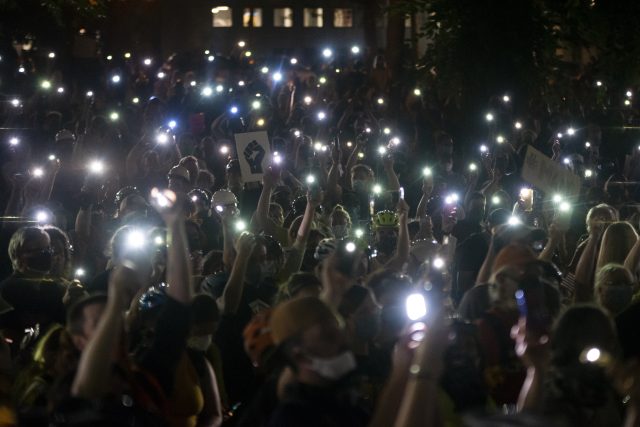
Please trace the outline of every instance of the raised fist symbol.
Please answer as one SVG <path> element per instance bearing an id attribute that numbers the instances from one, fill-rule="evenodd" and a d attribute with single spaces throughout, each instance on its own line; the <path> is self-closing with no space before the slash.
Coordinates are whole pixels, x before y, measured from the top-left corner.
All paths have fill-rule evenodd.
<path id="1" fill-rule="evenodd" d="M 255 140 L 248 144 L 243 153 L 246 160 L 249 165 L 252 174 L 263 174 L 262 163 L 265 155 L 265 151 L 261 145 Z"/>

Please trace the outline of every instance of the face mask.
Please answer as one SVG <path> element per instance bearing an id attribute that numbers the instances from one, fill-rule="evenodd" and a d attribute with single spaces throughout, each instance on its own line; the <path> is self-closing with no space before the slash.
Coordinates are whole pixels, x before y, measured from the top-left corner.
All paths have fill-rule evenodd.
<path id="1" fill-rule="evenodd" d="M 206 335 L 202 336 L 196 336 L 188 338 L 187 343 L 187 347 L 197 351 L 204 352 L 211 346 L 212 340 L 212 335 Z"/>
<path id="2" fill-rule="evenodd" d="M 28 269 L 36 271 L 46 273 L 51 269 L 52 265 L 52 254 L 50 250 L 44 250 L 28 257 L 26 262 Z"/>
<path id="3" fill-rule="evenodd" d="M 260 273 L 261 279 L 272 278 L 276 275 L 278 271 L 278 267 L 275 261 L 265 261 L 260 263 Z"/>
<path id="4" fill-rule="evenodd" d="M 360 339 L 365 341 L 369 341 L 375 338 L 379 332 L 380 326 L 380 317 L 376 313 L 365 316 L 361 316 L 355 319 L 355 335 Z"/>
<path id="5" fill-rule="evenodd" d="M 344 238 L 348 236 L 348 232 L 349 230 L 348 225 L 344 224 L 342 225 L 336 225 L 332 226 L 332 231 L 334 235 L 335 238 L 340 239 Z"/>
<path id="6" fill-rule="evenodd" d="M 332 358 L 310 358 L 311 362 L 311 370 L 312 370 L 324 378 L 330 380 L 338 380 L 356 368 L 356 363 L 354 355 L 351 351 L 346 351 L 341 354 Z"/>
<path id="7" fill-rule="evenodd" d="M 362 180 L 353 180 L 353 190 L 356 192 L 360 193 L 364 193 L 368 190 L 367 189 L 366 181 Z"/>
<path id="8" fill-rule="evenodd" d="M 379 252 L 383 254 L 388 255 L 392 254 L 395 250 L 397 245 L 396 238 L 394 237 L 382 237 L 377 244 L 376 247 Z"/>

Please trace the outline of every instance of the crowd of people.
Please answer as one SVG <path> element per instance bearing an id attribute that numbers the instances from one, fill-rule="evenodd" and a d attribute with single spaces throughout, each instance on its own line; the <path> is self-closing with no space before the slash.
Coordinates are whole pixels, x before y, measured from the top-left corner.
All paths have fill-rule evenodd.
<path id="1" fill-rule="evenodd" d="M 485 425 L 640 426 L 640 350 L 639 341 L 640 208 L 640 150 L 624 132 L 609 132 L 635 120 L 632 90 L 623 96 L 631 106 L 617 115 L 576 108 L 516 110 L 511 94 L 499 94 L 477 115 L 487 130 L 474 141 L 460 140 L 449 110 L 438 107 L 429 88 L 391 75 L 381 54 L 325 49 L 316 65 L 306 66 L 304 58 L 260 58 L 243 42 L 226 56 L 206 51 L 201 59 L 174 56 L 163 62 L 128 52 L 106 57 L 85 69 L 43 51 L 16 56 L 15 71 L 3 84 L 1 148 L 3 204 L 0 272 L 0 425 L 49 426 L 480 426 Z M 581 183 L 573 190 L 544 191 L 521 177 L 529 146 L 544 153 Z M 236 152 L 236 134 L 264 130 L 271 141 L 267 156 L 248 151 Z"/>

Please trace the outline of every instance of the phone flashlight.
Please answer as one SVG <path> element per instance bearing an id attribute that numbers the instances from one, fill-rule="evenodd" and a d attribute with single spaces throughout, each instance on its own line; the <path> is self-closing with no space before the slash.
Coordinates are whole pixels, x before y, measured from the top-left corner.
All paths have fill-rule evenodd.
<path id="1" fill-rule="evenodd" d="M 32 171 L 32 175 L 37 178 L 41 178 L 44 174 L 44 170 L 40 167 L 35 167 Z"/>
<path id="2" fill-rule="evenodd" d="M 229 147 L 226 145 L 222 145 L 219 150 L 221 154 L 226 155 L 229 153 Z"/>
<path id="3" fill-rule="evenodd" d="M 135 229 L 130 231 L 126 236 L 125 244 L 128 249 L 135 250 L 140 250 L 144 248 L 146 244 L 145 234 L 141 230 Z"/>
<path id="4" fill-rule="evenodd" d="M 49 221 L 49 215 L 44 211 L 37 211 L 35 215 L 35 220 L 39 223 L 45 223 Z"/>
<path id="5" fill-rule="evenodd" d="M 442 258 L 438 257 L 434 258 L 431 265 L 433 266 L 433 268 L 440 270 L 445 266 L 445 262 Z"/>
<path id="6" fill-rule="evenodd" d="M 235 114 L 239 113 L 237 112 L 239 111 L 237 106 L 232 106 L 229 111 L 230 111 L 230 113 L 235 115 Z"/>
<path id="7" fill-rule="evenodd" d="M 82 268 L 77 268 L 75 271 L 74 276 L 77 278 L 81 278 L 85 276 L 86 275 L 86 271 Z"/>
<path id="8" fill-rule="evenodd" d="M 383 105 L 384 103 L 384 99 L 382 98 L 377 98 L 377 104 L 379 105 Z"/>
<path id="9" fill-rule="evenodd" d="M 254 100 L 251 105 L 254 110 L 260 109 L 261 108 L 261 104 L 260 101 L 256 100 Z"/>
<path id="10" fill-rule="evenodd" d="M 389 127 L 385 127 L 383 130 L 383 132 L 385 135 L 389 135 L 391 133 L 391 129 Z"/>
<path id="11" fill-rule="evenodd" d="M 408 296 L 405 301 L 405 308 L 407 317 L 412 321 L 416 321 L 423 318 L 427 315 L 427 306 L 425 298 L 423 294 L 419 293 L 413 293 Z"/>
<path id="12" fill-rule="evenodd" d="M 404 188 L 402 187 L 400 187 L 399 190 L 399 196 L 400 200 L 404 200 L 405 196 Z"/>
<path id="13" fill-rule="evenodd" d="M 163 72 L 161 71 L 157 73 L 157 78 L 160 79 L 165 79 L 163 78 L 167 75 Z"/>
<path id="14" fill-rule="evenodd" d="M 359 54 L 360 52 L 361 51 L 359 46 L 355 45 L 351 47 L 351 53 L 355 55 Z"/>
<path id="15" fill-rule="evenodd" d="M 120 75 L 116 74 L 111 77 L 111 79 L 112 83 L 116 84 L 120 83 L 121 79 Z"/>
<path id="16" fill-rule="evenodd" d="M 345 245 L 345 250 L 350 253 L 354 253 L 357 248 L 355 243 L 351 242 L 347 242 Z"/>
<path id="17" fill-rule="evenodd" d="M 16 137 L 11 137 L 9 140 L 9 144 L 12 146 L 16 146 L 19 145 L 20 139 Z"/>
<path id="18" fill-rule="evenodd" d="M 55 161 L 57 159 L 55 155 L 53 154 L 51 154 L 48 156 L 48 160 L 51 161 Z"/>
<path id="19" fill-rule="evenodd" d="M 501 144 L 505 142 L 505 140 L 504 136 L 500 135 L 499 134 L 496 138 L 496 142 L 499 144 Z"/>
<path id="20" fill-rule="evenodd" d="M 303 102 L 307 105 L 310 105 L 313 101 L 312 97 L 310 96 L 306 96 L 303 98 Z"/>
<path id="21" fill-rule="evenodd" d="M 372 189 L 374 194 L 378 195 L 382 193 L 382 186 L 379 184 L 375 184 Z"/>
<path id="22" fill-rule="evenodd" d="M 510 97 L 508 95 L 504 95 L 502 98 L 503 102 L 506 103 L 510 102 Z"/>
<path id="23" fill-rule="evenodd" d="M 111 112 L 109 116 L 110 120 L 113 122 L 117 121 L 119 118 L 119 113 L 115 112 Z"/>
<path id="24" fill-rule="evenodd" d="M 417 88 L 416 87 L 413 91 L 413 94 L 416 96 L 421 96 L 422 94 L 421 89 Z"/>
<path id="25" fill-rule="evenodd" d="M 156 142 L 163 145 L 167 143 L 169 140 L 169 136 L 168 134 L 164 132 L 161 132 L 157 134 L 156 138 Z"/>
<path id="26" fill-rule="evenodd" d="M 296 65 L 298 62 L 297 58 L 294 57 L 290 59 L 290 64 L 292 65 Z"/>
<path id="27" fill-rule="evenodd" d="M 470 163 L 469 166 L 469 171 L 472 171 L 473 172 L 477 170 L 477 165 L 474 163 Z"/>
<path id="28" fill-rule="evenodd" d="M 507 222 L 507 224 L 511 226 L 515 226 L 520 224 L 522 223 L 520 219 L 516 216 L 510 216 Z"/>
<path id="29" fill-rule="evenodd" d="M 314 175 L 308 175 L 305 180 L 308 185 L 311 185 L 315 183 L 316 181 L 316 179 Z"/>
<path id="30" fill-rule="evenodd" d="M 265 66 L 264 65 L 261 69 L 261 73 L 263 74 L 267 74 L 269 72 L 269 68 Z"/>
<path id="31" fill-rule="evenodd" d="M 591 178 L 593 175 L 593 171 L 590 169 L 586 169 L 584 172 L 585 179 L 586 178 Z"/>
<path id="32" fill-rule="evenodd" d="M 221 205 L 216 205 L 215 208 L 216 211 L 220 213 L 222 213 L 224 211 L 224 207 Z"/>
<path id="33" fill-rule="evenodd" d="M 294 136 L 297 138 L 299 138 L 301 136 L 301 132 L 299 130 L 295 130 L 294 132 Z"/>
<path id="34" fill-rule="evenodd" d="M 173 130 L 174 129 L 177 127 L 177 121 L 175 120 L 169 120 L 167 126 L 171 129 Z"/>
<path id="35" fill-rule="evenodd" d="M 263 127 L 266 124 L 265 119 L 261 118 L 260 118 L 256 121 L 256 125 L 259 127 Z"/>
<path id="36" fill-rule="evenodd" d="M 569 127 L 566 132 L 568 134 L 566 135 L 573 136 L 575 133 L 575 129 L 571 127 Z"/>
<path id="37" fill-rule="evenodd" d="M 323 57 L 328 58 L 329 58 L 333 55 L 333 51 L 330 49 L 328 48 L 324 48 L 322 52 Z"/>
<path id="38" fill-rule="evenodd" d="M 480 152 L 484 154 L 488 152 L 488 147 L 486 145 L 482 144 L 481 146 L 480 144 Z"/>
<path id="39" fill-rule="evenodd" d="M 237 220 L 235 224 L 235 227 L 236 231 L 241 232 L 246 230 L 247 226 L 245 221 L 243 220 Z"/>
<path id="40" fill-rule="evenodd" d="M 216 92 L 219 93 L 223 92 L 224 88 L 222 85 L 217 85 L 215 89 Z"/>
<path id="41" fill-rule="evenodd" d="M 278 72 L 276 72 L 272 74 L 272 80 L 275 82 L 280 82 L 282 79 L 283 78 L 282 73 Z"/>
<path id="42" fill-rule="evenodd" d="M 210 97 L 213 93 L 213 89 L 211 87 L 207 86 L 205 86 L 202 90 L 201 92 L 202 96 L 206 97 Z"/>
<path id="43" fill-rule="evenodd" d="M 382 156 L 383 156 L 388 153 L 386 152 L 388 151 L 386 147 L 384 146 L 379 146 L 378 149 L 378 153 Z"/>
<path id="44" fill-rule="evenodd" d="M 361 229 L 356 229 L 355 232 L 355 237 L 359 239 L 361 239 L 364 235 L 364 231 Z"/>
<path id="45" fill-rule="evenodd" d="M 20 106 L 20 100 L 16 98 L 15 98 L 10 101 L 12 106 L 17 108 L 18 107 Z"/>
<path id="46" fill-rule="evenodd" d="M 391 138 L 390 143 L 395 146 L 398 146 L 401 142 L 400 138 L 396 137 L 392 137 L 394 138 Z"/>
<path id="47" fill-rule="evenodd" d="M 519 129 L 518 130 L 522 128 L 522 123 L 518 121 L 517 120 L 514 124 L 515 129 Z"/>
<path id="48" fill-rule="evenodd" d="M 494 117 L 492 113 L 487 113 L 485 116 L 485 120 L 488 122 L 492 122 L 494 119 Z"/>
<path id="49" fill-rule="evenodd" d="M 326 119 L 326 113 L 323 111 L 321 111 L 317 113 L 317 119 L 321 121 Z"/>
<path id="50" fill-rule="evenodd" d="M 272 158 L 274 164 L 279 165 L 282 163 L 282 159 L 281 155 L 277 152 L 274 152 L 273 156 L 273 160 Z"/>
<path id="51" fill-rule="evenodd" d="M 88 168 L 90 173 L 95 174 L 100 174 L 104 172 L 104 165 L 102 161 L 96 160 L 94 160 L 89 163 Z"/>

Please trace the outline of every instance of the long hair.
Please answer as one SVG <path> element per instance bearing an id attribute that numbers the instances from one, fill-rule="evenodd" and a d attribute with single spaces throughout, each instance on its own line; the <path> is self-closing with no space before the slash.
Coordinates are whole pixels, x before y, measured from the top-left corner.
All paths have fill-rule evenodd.
<path id="1" fill-rule="evenodd" d="M 596 271 L 600 270 L 604 266 L 610 263 L 624 264 L 625 259 L 638 239 L 638 235 L 632 225 L 625 221 L 620 221 L 612 223 L 605 231 L 603 236 L 600 249 L 597 260 Z"/>

